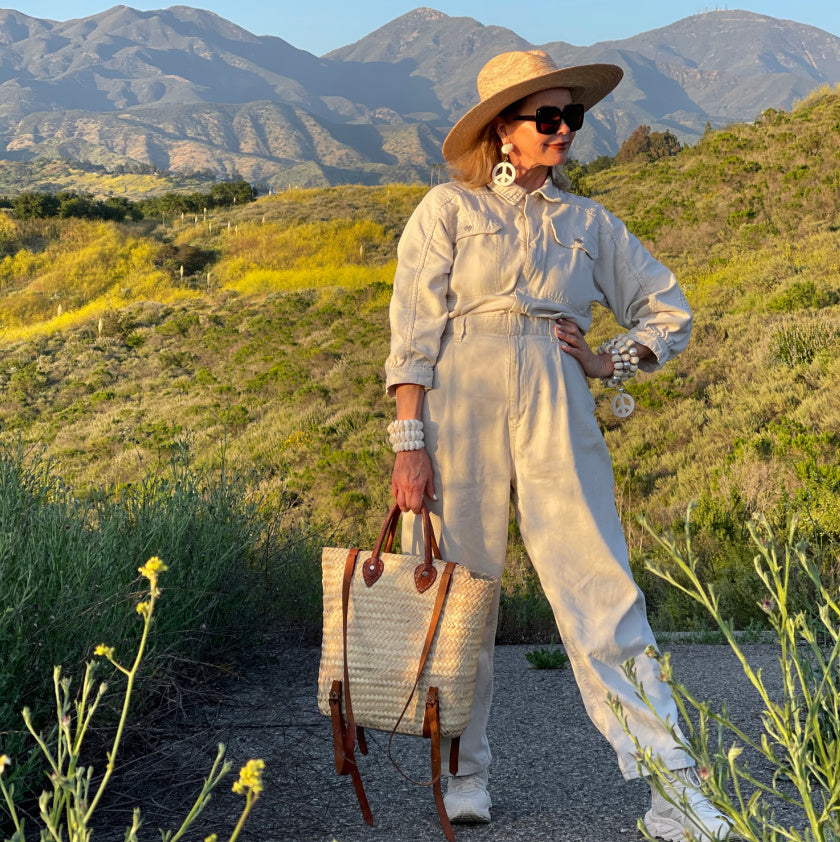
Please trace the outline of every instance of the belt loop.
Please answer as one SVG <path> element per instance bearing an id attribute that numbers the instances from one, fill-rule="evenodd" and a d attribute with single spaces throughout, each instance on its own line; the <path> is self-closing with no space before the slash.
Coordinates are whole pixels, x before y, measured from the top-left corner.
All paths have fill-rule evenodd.
<path id="1" fill-rule="evenodd" d="M 466 332 L 466 318 L 462 316 L 457 316 L 452 321 L 452 325 L 453 341 L 461 342 Z"/>

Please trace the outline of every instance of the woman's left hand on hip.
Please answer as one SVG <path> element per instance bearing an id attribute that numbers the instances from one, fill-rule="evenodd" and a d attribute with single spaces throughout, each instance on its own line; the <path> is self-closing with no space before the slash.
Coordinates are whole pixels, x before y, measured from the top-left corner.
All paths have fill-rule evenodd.
<path id="1" fill-rule="evenodd" d="M 602 378 L 609 377 L 613 372 L 612 358 L 605 354 L 597 355 L 590 348 L 577 324 L 569 319 L 561 318 L 556 321 L 555 330 L 562 351 L 577 359 L 580 363 L 586 376 L 592 378 Z"/>

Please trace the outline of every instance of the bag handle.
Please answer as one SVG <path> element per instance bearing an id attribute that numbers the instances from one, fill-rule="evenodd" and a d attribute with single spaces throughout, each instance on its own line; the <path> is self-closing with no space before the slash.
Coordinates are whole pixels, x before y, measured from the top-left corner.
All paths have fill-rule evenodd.
<path id="1" fill-rule="evenodd" d="M 364 562 L 362 574 L 367 587 L 371 587 L 381 576 L 384 570 L 384 563 L 381 558 L 381 552 L 390 553 L 392 548 L 401 512 L 399 505 L 395 503 L 389 511 L 371 556 Z M 441 554 L 435 536 L 428 509 L 423 502 L 420 514 L 423 519 L 424 543 L 424 561 L 414 571 L 415 584 L 418 592 L 422 593 L 429 589 L 436 580 L 437 572 L 432 561 L 433 557 L 442 561 Z"/>

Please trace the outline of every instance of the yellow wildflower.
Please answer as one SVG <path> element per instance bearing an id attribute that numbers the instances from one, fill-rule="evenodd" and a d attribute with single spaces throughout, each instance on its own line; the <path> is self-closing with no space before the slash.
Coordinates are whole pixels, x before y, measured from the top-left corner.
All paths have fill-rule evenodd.
<path id="1" fill-rule="evenodd" d="M 109 659 L 113 659 L 115 649 L 104 644 L 99 644 L 94 651 L 94 655 L 99 656 L 103 656 Z"/>
<path id="2" fill-rule="evenodd" d="M 139 602 L 136 608 L 137 612 L 142 616 L 147 617 L 150 611 L 151 606 L 149 601 Z"/>
<path id="3" fill-rule="evenodd" d="M 233 784 L 232 790 L 238 794 L 247 794 L 249 790 L 257 797 L 263 790 L 262 779 L 262 773 L 264 769 L 264 761 L 260 759 L 250 759 L 240 771 L 240 775 L 238 781 Z"/>
<path id="4" fill-rule="evenodd" d="M 168 568 L 159 557 L 153 556 L 143 565 L 137 570 L 141 575 L 147 578 L 152 582 L 156 582 L 158 573 L 168 570 Z"/>
<path id="5" fill-rule="evenodd" d="M 8 755 L 4 754 L 0 756 L 0 775 L 2 775 L 5 770 L 12 762 Z"/>
<path id="6" fill-rule="evenodd" d="M 216 833 L 214 833 L 204 839 L 204 842 L 218 842 L 218 837 Z"/>

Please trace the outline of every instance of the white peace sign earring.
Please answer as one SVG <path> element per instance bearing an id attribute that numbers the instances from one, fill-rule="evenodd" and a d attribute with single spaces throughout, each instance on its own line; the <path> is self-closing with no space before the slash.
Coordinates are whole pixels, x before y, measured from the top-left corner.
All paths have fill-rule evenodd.
<path id="1" fill-rule="evenodd" d="M 513 149 L 513 144 L 506 142 L 501 147 L 501 151 L 505 158 L 495 165 L 491 174 L 492 182 L 498 187 L 503 187 L 508 186 L 514 183 L 516 175 L 516 171 L 514 167 L 508 159 L 508 156 Z"/>

